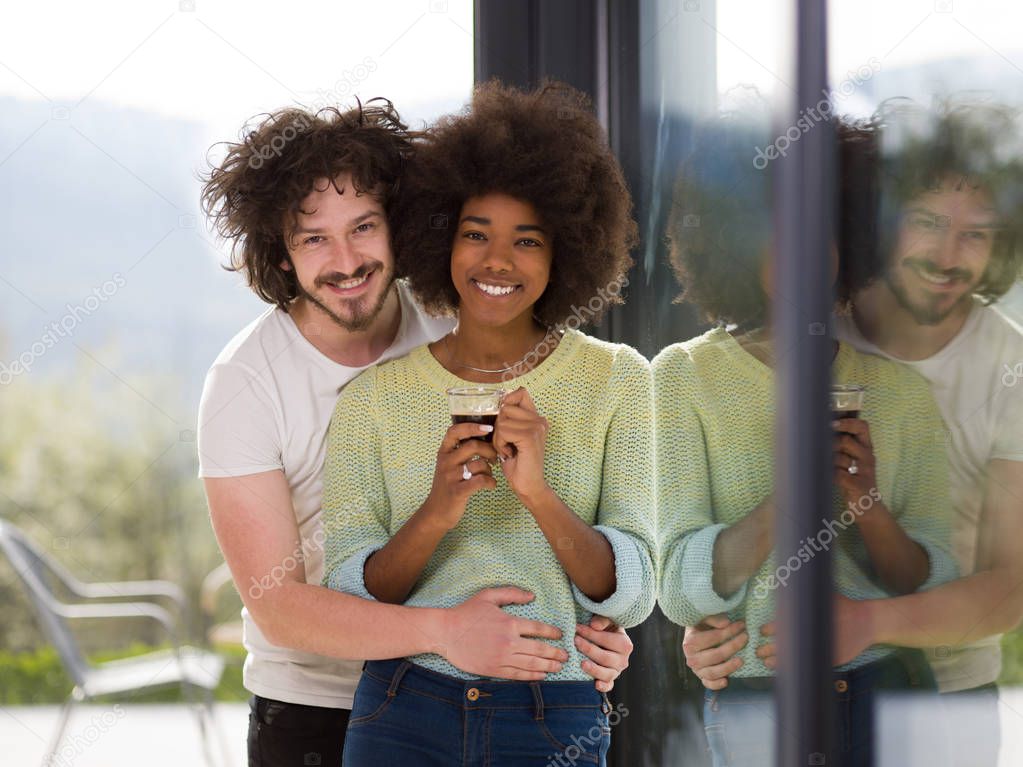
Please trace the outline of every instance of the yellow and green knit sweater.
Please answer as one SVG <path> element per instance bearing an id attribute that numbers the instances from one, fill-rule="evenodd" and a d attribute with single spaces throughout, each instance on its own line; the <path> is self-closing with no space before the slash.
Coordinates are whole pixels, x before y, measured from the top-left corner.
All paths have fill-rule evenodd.
<path id="1" fill-rule="evenodd" d="M 514 585 L 536 594 L 533 603 L 505 607 L 508 612 L 558 626 L 564 634 L 558 642 L 571 656 L 561 672 L 547 676 L 552 681 L 588 679 L 573 641 L 575 622 L 587 622 L 592 614 L 604 615 L 626 627 L 638 624 L 651 613 L 656 600 L 652 382 L 649 363 L 631 347 L 604 342 L 570 329 L 550 356 L 533 370 L 501 385 L 509 390 L 524 386 L 549 424 L 544 467 L 546 480 L 565 504 L 609 539 L 615 557 L 616 591 L 601 603 L 592 602 L 571 583 L 530 512 L 522 506 L 496 467 L 497 488 L 472 495 L 462 520 L 441 541 L 405 604 L 420 607 L 453 607 L 486 587 Z M 370 599 L 362 575 L 366 558 L 384 545 L 424 502 L 431 489 L 437 450 L 451 423 L 445 389 L 472 384 L 450 374 L 423 345 L 404 357 L 364 371 L 344 388 L 331 421 L 324 474 L 323 527 L 325 535 L 324 586 Z M 411 659 L 419 665 L 462 678 L 471 678 L 439 656 L 427 653 Z"/>
<path id="2" fill-rule="evenodd" d="M 735 675 L 743 678 L 773 674 L 755 655 L 759 627 L 773 619 L 778 564 L 773 553 L 745 585 L 726 599 L 717 594 L 712 585 L 714 544 L 721 531 L 741 520 L 773 490 L 775 393 L 773 371 L 741 347 L 722 327 L 694 339 L 664 349 L 653 362 L 655 396 L 660 588 L 659 603 L 667 618 L 680 625 L 694 625 L 711 614 L 726 613 L 733 620 L 745 620 L 751 640 L 741 653 L 743 664 Z M 910 537 L 924 547 L 930 559 L 930 573 L 921 591 L 958 577 L 949 542 L 951 515 L 943 423 L 924 378 L 905 367 L 841 344 L 831 369 L 834 382 L 863 384 L 867 389 L 862 417 L 869 423 L 876 461 L 877 488 L 884 503 Z M 836 492 L 833 508 L 821 509 L 821 544 L 828 543 L 834 555 L 835 589 L 854 600 L 892 596 L 875 579 L 866 547 L 850 514 L 845 517 L 849 527 L 834 524 L 847 508 Z M 848 664 L 853 668 L 884 657 L 891 649 L 875 645 Z M 815 546 L 807 544 L 807 557 L 815 555 Z"/>

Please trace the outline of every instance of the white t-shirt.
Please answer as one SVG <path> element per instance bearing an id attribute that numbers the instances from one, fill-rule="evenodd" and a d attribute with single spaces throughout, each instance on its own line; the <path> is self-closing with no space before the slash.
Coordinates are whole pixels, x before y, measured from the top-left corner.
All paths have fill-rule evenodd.
<path id="1" fill-rule="evenodd" d="M 305 557 L 306 581 L 319 585 L 323 566 L 323 537 L 320 521 L 323 470 L 327 432 L 340 388 L 365 369 L 337 364 L 314 347 L 300 332 L 290 315 L 274 306 L 239 333 L 220 354 L 207 374 L 199 411 L 198 444 L 201 477 L 233 477 L 282 469 L 288 482 Z M 244 686 L 255 695 L 291 703 L 350 709 L 363 661 L 343 661 L 275 646 L 264 637 L 246 609 L 242 610 L 245 649 L 249 652 L 243 670 Z M 377 362 L 405 355 L 414 348 L 444 336 L 454 325 L 453 319 L 430 317 L 414 300 L 405 282 L 396 282 L 402 311 L 397 337 Z M 281 578 L 281 569 L 242 587 L 258 594 Z M 296 568 L 298 558 L 288 558 L 280 568 Z"/>
<path id="2" fill-rule="evenodd" d="M 1014 386 L 1005 372 L 1023 361 L 1023 336 L 995 310 L 976 301 L 960 332 L 941 350 L 927 359 L 915 361 L 897 360 L 913 368 L 927 379 L 948 431 L 933 438 L 947 441 L 950 467 L 950 491 L 953 508 L 952 549 L 963 576 L 975 572 L 979 523 L 983 504 L 986 466 L 993 459 L 1023 461 L 1023 377 Z M 946 648 L 927 651 L 942 693 L 966 689 L 996 681 L 1001 669 L 1000 635 L 951 651 Z M 895 359 L 864 338 L 850 316 L 836 318 L 836 336 L 862 351 Z"/>

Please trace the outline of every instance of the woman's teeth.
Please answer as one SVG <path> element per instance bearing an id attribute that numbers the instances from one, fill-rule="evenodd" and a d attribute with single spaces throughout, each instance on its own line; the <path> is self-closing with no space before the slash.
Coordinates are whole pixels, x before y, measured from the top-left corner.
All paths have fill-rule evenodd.
<path id="1" fill-rule="evenodd" d="M 474 280 L 473 282 L 484 292 L 492 296 L 503 296 L 508 295 L 514 291 L 517 286 L 502 286 L 492 285 L 480 282 Z"/>

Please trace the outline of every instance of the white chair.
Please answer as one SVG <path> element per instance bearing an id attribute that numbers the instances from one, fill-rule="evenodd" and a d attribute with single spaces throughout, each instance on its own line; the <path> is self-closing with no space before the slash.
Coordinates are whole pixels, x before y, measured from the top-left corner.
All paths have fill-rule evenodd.
<path id="1" fill-rule="evenodd" d="M 215 767 L 210 745 L 210 730 L 216 730 L 211 695 L 219 682 L 224 666 L 224 660 L 216 654 L 180 644 L 175 619 L 167 609 L 152 601 L 134 601 L 141 597 L 166 599 L 175 605 L 179 613 L 185 606 L 184 594 L 175 584 L 165 581 L 133 581 L 106 583 L 85 583 L 76 578 L 58 562 L 36 547 L 22 531 L 6 520 L 0 519 L 0 545 L 26 589 L 47 638 L 54 646 L 74 687 L 62 707 L 58 727 L 42 765 L 51 765 L 60 746 L 74 704 L 100 696 L 140 692 L 170 686 L 178 686 L 196 714 L 206 763 Z M 164 628 L 172 649 L 100 664 L 92 664 L 84 657 L 67 621 L 75 619 L 119 619 L 140 617 L 154 620 Z M 62 601 L 54 587 L 56 583 L 65 591 L 85 601 L 74 604 Z M 221 739 L 221 747 L 227 764 L 225 745 Z M 129 597 L 132 601 L 115 601 Z"/>

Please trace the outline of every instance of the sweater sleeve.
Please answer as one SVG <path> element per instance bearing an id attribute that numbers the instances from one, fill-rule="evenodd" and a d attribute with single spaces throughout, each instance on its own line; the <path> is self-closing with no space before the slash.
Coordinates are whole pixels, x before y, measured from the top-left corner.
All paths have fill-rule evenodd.
<path id="1" fill-rule="evenodd" d="M 347 385 L 341 393 L 333 414 L 328 434 L 323 481 L 322 519 L 324 539 L 324 586 L 368 599 L 373 598 L 365 588 L 364 563 L 369 556 L 388 542 L 391 512 L 385 485 L 380 450 L 380 436 L 376 411 L 376 369 L 371 367 Z"/>
<path id="2" fill-rule="evenodd" d="M 610 387 L 614 407 L 605 439 L 600 498 L 595 529 L 607 538 L 613 549 L 616 581 L 616 591 L 602 602 L 594 602 L 572 585 L 577 603 L 592 613 L 606 616 L 625 628 L 637 625 L 650 616 L 656 601 L 656 517 L 653 474 L 654 470 L 653 438 L 654 422 L 651 372 L 649 362 L 633 349 L 623 346 L 616 352 Z"/>
<path id="3" fill-rule="evenodd" d="M 925 549 L 929 559 L 929 576 L 918 590 L 926 590 L 959 577 L 958 566 L 951 550 L 952 509 L 949 486 L 949 468 L 946 441 L 935 437 L 946 433 L 945 426 L 925 380 L 913 373 L 898 383 L 903 394 L 901 408 L 901 442 L 905 447 L 901 454 L 893 487 L 893 497 L 888 507 L 908 536 Z"/>
<path id="4" fill-rule="evenodd" d="M 725 525 L 717 524 L 713 514 L 709 469 L 703 430 L 696 408 L 696 376 L 687 352 L 678 346 L 668 348 L 655 359 L 653 365 L 656 437 L 659 573 L 659 605 L 667 618 L 678 625 L 694 625 L 710 614 L 731 611 L 745 598 L 746 585 L 727 599 L 722 599 L 712 587 L 714 543 Z"/>

